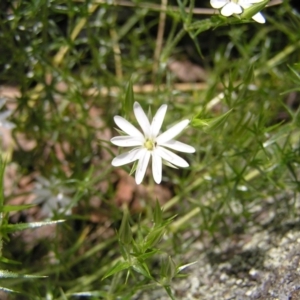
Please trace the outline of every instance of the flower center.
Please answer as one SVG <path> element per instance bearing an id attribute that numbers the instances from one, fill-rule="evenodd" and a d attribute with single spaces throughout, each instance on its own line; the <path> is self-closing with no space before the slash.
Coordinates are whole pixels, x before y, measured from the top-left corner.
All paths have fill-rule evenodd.
<path id="1" fill-rule="evenodd" d="M 146 139 L 145 144 L 144 142 L 144 146 L 147 150 L 151 151 L 155 148 L 155 144 L 156 144 L 153 140 L 149 139 Z"/>

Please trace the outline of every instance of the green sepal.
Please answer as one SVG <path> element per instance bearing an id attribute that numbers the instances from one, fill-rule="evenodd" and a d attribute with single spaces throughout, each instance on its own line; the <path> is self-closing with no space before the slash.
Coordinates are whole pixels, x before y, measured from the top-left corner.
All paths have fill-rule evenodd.
<path id="1" fill-rule="evenodd" d="M 243 19 L 249 19 L 253 17 L 253 16 L 259 12 L 268 4 L 269 0 L 263 0 L 262 2 L 255 4 L 251 5 L 251 7 L 244 9 L 243 13 L 239 16 Z"/>
<path id="2" fill-rule="evenodd" d="M 129 174 L 131 176 L 136 170 L 138 162 L 138 161 L 139 160 L 135 161 L 133 165 Z"/>

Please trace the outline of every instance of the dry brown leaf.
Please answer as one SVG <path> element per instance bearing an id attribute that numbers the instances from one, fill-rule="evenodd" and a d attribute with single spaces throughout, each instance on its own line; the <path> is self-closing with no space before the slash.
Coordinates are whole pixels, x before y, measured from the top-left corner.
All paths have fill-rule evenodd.
<path id="1" fill-rule="evenodd" d="M 29 139 L 28 138 L 24 133 L 18 132 L 16 134 L 16 138 L 18 142 L 18 144 L 24 152 L 25 151 L 31 151 L 37 146 L 37 142 L 35 140 Z"/>
<path id="2" fill-rule="evenodd" d="M 117 172 L 120 177 L 120 179 L 118 183 L 116 188 L 117 190 L 115 197 L 115 201 L 117 205 L 117 206 L 121 206 L 125 203 L 128 207 L 133 199 L 133 195 L 136 189 L 136 184 L 133 177 L 129 176 L 126 172 L 121 169 L 118 169 Z"/>
<path id="3" fill-rule="evenodd" d="M 206 81 L 207 79 L 207 75 L 205 70 L 201 67 L 187 60 L 177 60 L 173 59 L 168 62 L 168 66 L 169 70 L 181 81 L 184 82 L 191 82 Z"/>

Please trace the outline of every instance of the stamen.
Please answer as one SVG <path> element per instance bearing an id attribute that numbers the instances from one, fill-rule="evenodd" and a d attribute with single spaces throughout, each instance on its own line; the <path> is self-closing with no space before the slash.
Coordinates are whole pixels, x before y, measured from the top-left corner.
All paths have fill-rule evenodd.
<path id="1" fill-rule="evenodd" d="M 147 150 L 152 151 L 155 147 L 155 145 L 156 143 L 149 139 L 147 139 L 144 144 L 144 146 Z"/>

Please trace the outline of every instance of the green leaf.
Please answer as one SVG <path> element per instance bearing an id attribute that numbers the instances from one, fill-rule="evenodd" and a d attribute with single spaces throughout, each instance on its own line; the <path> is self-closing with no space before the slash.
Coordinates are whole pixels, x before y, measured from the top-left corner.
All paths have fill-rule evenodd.
<path id="1" fill-rule="evenodd" d="M 195 261 L 184 265 L 182 265 L 177 268 L 177 272 L 180 272 L 186 268 L 197 263 L 199 261 Z"/>
<path id="2" fill-rule="evenodd" d="M 126 92 L 123 107 L 123 112 L 124 116 L 128 116 L 132 110 L 133 109 L 134 99 L 133 86 L 131 78 L 128 83 L 126 88 Z"/>
<path id="3" fill-rule="evenodd" d="M 215 129 L 221 126 L 226 122 L 229 115 L 232 111 L 232 109 L 222 115 L 214 118 L 208 119 L 201 119 L 198 117 L 194 118 L 191 122 L 191 126 L 198 129 L 202 129 L 207 132 Z"/>
<path id="4" fill-rule="evenodd" d="M 186 26 L 186 30 L 189 32 L 190 32 L 192 39 L 193 38 L 197 37 L 200 33 L 208 30 L 217 25 L 217 23 L 213 20 L 215 19 L 204 19 L 200 21 L 197 21 L 188 26 Z M 190 30 L 195 30 L 195 32 L 191 33 Z M 219 20 L 218 21 L 219 23 Z"/>
<path id="5" fill-rule="evenodd" d="M 27 204 L 25 205 L 19 205 L 13 206 L 9 205 L 5 205 L 2 207 L 2 211 L 0 209 L 0 212 L 5 212 L 19 211 L 31 208 L 32 207 L 37 206 L 33 204 Z"/>
<path id="6" fill-rule="evenodd" d="M 153 249 L 155 250 L 148 251 L 142 254 L 137 254 L 137 255 L 134 253 L 132 253 L 132 257 L 133 256 L 137 257 L 138 260 L 145 260 L 151 257 L 160 252 L 160 250 L 158 249 Z"/>
<path id="7" fill-rule="evenodd" d="M 295 77 L 295 78 L 299 80 L 300 83 L 300 75 L 298 71 L 289 65 L 288 66 L 288 67 L 292 73 Z"/>
<path id="8" fill-rule="evenodd" d="M 9 264 L 20 265 L 21 263 L 17 261 L 11 260 L 4 257 L 0 257 L 0 262 L 3 263 Z"/>
<path id="9" fill-rule="evenodd" d="M 175 297 L 174 297 L 170 287 L 169 285 L 164 285 L 164 288 L 169 296 L 172 300 L 175 300 Z"/>
<path id="10" fill-rule="evenodd" d="M 157 199 L 156 202 L 156 203 L 153 215 L 154 221 L 155 226 L 160 226 L 162 222 L 162 210 L 158 201 Z"/>
<path id="11" fill-rule="evenodd" d="M 10 233 L 22 230 L 28 229 L 32 229 L 37 228 L 42 226 L 58 224 L 59 223 L 64 222 L 64 220 L 55 220 L 57 221 L 52 221 L 36 222 L 28 223 L 12 224 L 8 224 L 2 225 L 1 229 L 0 230 L 3 233 Z"/>
<path id="12" fill-rule="evenodd" d="M 19 293 L 19 292 L 14 290 L 2 287 L 0 287 L 0 290 L 8 293 Z"/>
<path id="13" fill-rule="evenodd" d="M 29 278 L 27 279 L 36 278 L 46 278 L 47 276 L 32 275 L 20 274 L 15 273 L 10 271 L 4 270 L 0 270 L 0 278 Z"/>
<path id="14" fill-rule="evenodd" d="M 165 226 L 160 226 L 158 227 L 154 227 L 149 233 L 146 237 L 145 240 L 144 249 L 148 249 L 156 245 L 162 238 L 165 232 Z"/>
<path id="15" fill-rule="evenodd" d="M 172 279 L 173 279 L 177 272 L 176 264 L 170 256 L 166 257 L 168 258 L 164 258 L 162 262 L 160 274 L 163 280 L 166 282 L 170 283 Z"/>
<path id="16" fill-rule="evenodd" d="M 251 7 L 244 9 L 243 13 L 239 16 L 242 18 L 249 19 L 253 16 L 259 12 L 268 4 L 269 0 L 265 0 L 256 4 L 251 5 Z"/>
<path id="17" fill-rule="evenodd" d="M 122 244 L 127 245 L 131 244 L 132 240 L 132 233 L 131 228 L 129 222 L 129 218 L 128 211 L 129 210 L 125 209 L 123 215 L 122 222 L 119 231 L 119 240 Z"/>
<path id="18" fill-rule="evenodd" d="M 129 262 L 125 261 L 118 261 L 104 276 L 102 279 L 103 280 L 106 278 L 111 276 L 115 274 L 116 273 L 120 272 L 127 269 L 131 266 Z"/>
<path id="19" fill-rule="evenodd" d="M 133 265 L 133 269 L 137 272 L 145 276 L 146 278 L 151 279 L 152 279 L 152 277 L 148 268 L 146 264 L 147 263 L 137 263 Z"/>

